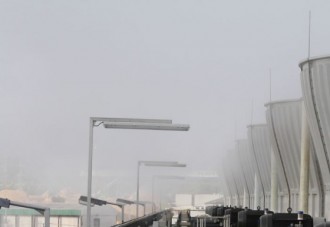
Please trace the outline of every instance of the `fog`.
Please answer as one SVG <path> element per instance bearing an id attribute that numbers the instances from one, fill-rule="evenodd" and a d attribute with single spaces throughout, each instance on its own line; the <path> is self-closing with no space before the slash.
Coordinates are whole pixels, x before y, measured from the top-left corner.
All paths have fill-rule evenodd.
<path id="1" fill-rule="evenodd" d="M 311 1 L 202 1 L 188 0 L 166 1 L 109 1 L 68 0 L 46 1 L 0 0 L 0 158 L 2 188 L 20 188 L 36 194 L 46 192 L 57 194 L 64 189 L 71 190 L 78 194 L 86 194 L 87 188 L 89 117 L 115 117 L 172 119 L 174 123 L 190 124 L 190 131 L 184 132 L 105 129 L 101 126 L 94 128 L 93 194 L 129 197 L 135 192 L 137 165 L 138 160 L 161 161 L 177 161 L 188 164 L 186 168 L 141 167 L 141 193 L 147 193 L 151 186 L 152 175 L 171 175 L 190 176 L 211 175 L 219 173 L 222 154 L 233 148 L 235 139 L 246 138 L 246 125 L 253 123 L 265 123 L 265 104 L 270 98 L 269 74 L 271 70 L 272 80 L 272 100 L 298 98 L 301 94 L 298 62 L 308 57 L 308 11 L 312 10 L 311 56 L 330 54 L 330 32 L 328 24 L 330 20 L 330 2 L 325 0 Z M 222 190 L 217 185 L 213 191 Z"/>

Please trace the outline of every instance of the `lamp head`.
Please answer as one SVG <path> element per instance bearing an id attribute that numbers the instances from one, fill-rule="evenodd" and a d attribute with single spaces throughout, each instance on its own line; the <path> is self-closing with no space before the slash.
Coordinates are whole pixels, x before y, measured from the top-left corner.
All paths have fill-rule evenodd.
<path id="1" fill-rule="evenodd" d="M 11 203 L 10 204 L 10 200 L 2 198 L 0 198 L 0 210 L 1 208 L 2 207 L 9 208 Z"/>

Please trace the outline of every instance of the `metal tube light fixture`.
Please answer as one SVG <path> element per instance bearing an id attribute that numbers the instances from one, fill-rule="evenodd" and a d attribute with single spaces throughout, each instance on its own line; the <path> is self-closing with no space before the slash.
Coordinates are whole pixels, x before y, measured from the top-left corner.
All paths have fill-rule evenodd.
<path id="1" fill-rule="evenodd" d="M 189 129 L 189 125 L 183 124 L 171 124 L 157 123 L 153 123 L 127 122 L 104 122 L 103 124 L 105 128 L 122 129 L 131 129 L 154 130 L 158 130 L 181 131 L 188 131 Z"/>
<path id="2" fill-rule="evenodd" d="M 93 148 L 93 131 L 94 127 L 97 127 L 103 124 L 105 128 L 122 129 L 128 129 L 151 130 L 160 130 L 183 131 L 189 131 L 190 126 L 186 124 L 172 124 L 172 120 L 154 119 L 147 119 L 125 118 L 114 118 L 94 117 L 90 117 L 89 138 L 89 146 L 88 167 L 88 171 L 87 194 L 87 227 L 91 227 L 91 206 L 92 184 L 92 170 Z"/>
<path id="3" fill-rule="evenodd" d="M 138 204 L 139 202 L 139 179 L 140 165 L 143 164 L 146 166 L 153 167 L 186 167 L 186 164 L 179 163 L 176 161 L 140 161 L 138 162 L 137 175 L 137 198 L 136 200 Z M 139 206 L 136 206 L 136 217 L 138 217 L 139 210 Z"/>

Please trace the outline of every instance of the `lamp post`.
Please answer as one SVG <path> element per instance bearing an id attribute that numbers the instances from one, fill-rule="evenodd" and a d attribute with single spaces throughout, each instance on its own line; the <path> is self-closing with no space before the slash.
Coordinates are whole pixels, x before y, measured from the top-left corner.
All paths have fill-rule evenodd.
<path id="1" fill-rule="evenodd" d="M 122 216 L 121 220 L 122 218 L 122 224 L 124 221 L 124 204 L 109 202 L 107 201 L 94 198 L 91 198 L 91 204 L 92 206 L 96 205 L 100 206 L 105 205 L 113 205 L 118 206 L 121 210 Z M 79 201 L 79 203 L 83 205 L 87 205 L 87 197 L 85 196 L 80 196 Z"/>
<path id="2" fill-rule="evenodd" d="M 121 118 L 110 118 L 90 117 L 89 138 L 89 152 L 88 165 L 87 200 L 87 227 L 91 227 L 91 206 L 92 184 L 92 170 L 93 148 L 93 131 L 94 127 L 97 127 L 103 124 L 105 128 L 122 129 L 128 129 L 151 130 L 160 130 L 183 131 L 189 131 L 189 125 L 181 124 L 172 124 L 172 120 L 148 119 Z"/>
<path id="3" fill-rule="evenodd" d="M 169 161 L 138 161 L 137 174 L 137 198 L 136 200 L 138 204 L 139 202 L 139 178 L 140 166 L 143 165 L 151 167 L 186 167 L 186 164 L 182 164 L 177 162 Z M 139 207 L 137 205 L 136 210 L 136 219 L 138 216 Z"/>
<path id="4" fill-rule="evenodd" d="M 173 176 L 167 175 L 169 176 L 163 175 L 154 175 L 152 178 L 152 201 L 153 207 L 152 205 L 152 210 L 154 213 L 154 189 L 155 181 L 156 179 L 171 180 L 184 180 L 185 178 L 186 177 L 177 176 Z"/>
<path id="5" fill-rule="evenodd" d="M 26 208 L 33 209 L 40 213 L 41 214 L 43 214 L 45 218 L 45 221 L 44 226 L 46 227 L 50 227 L 50 208 L 34 205 L 24 203 L 8 200 L 9 199 L 0 198 L 0 210 L 2 206 L 3 207 L 8 208 L 12 205 L 12 206 L 16 206 Z"/>
<path id="6" fill-rule="evenodd" d="M 118 198 L 116 201 L 119 203 L 124 204 L 130 205 L 135 204 L 138 206 L 139 205 L 143 206 L 144 210 L 144 216 L 145 214 L 145 208 L 146 204 L 145 202 L 141 202 L 133 201 L 125 199 Z"/>
<path id="7" fill-rule="evenodd" d="M 152 210 L 154 205 L 153 202 L 149 201 L 139 201 L 140 203 L 145 205 L 144 214 L 145 215 L 146 215 L 147 205 L 150 204 L 151 206 L 151 208 Z"/>

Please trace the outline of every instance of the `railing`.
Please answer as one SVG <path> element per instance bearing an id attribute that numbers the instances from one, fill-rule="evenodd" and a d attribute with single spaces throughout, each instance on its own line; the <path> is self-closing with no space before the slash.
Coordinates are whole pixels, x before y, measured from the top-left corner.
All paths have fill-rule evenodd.
<path id="1" fill-rule="evenodd" d="M 222 216 L 211 216 L 207 214 L 203 215 L 200 215 L 195 218 L 196 222 L 196 227 L 204 227 L 208 226 L 210 227 L 214 226 L 219 227 L 223 227 L 224 219 L 224 217 Z"/>
<path id="2" fill-rule="evenodd" d="M 171 210 L 162 210 L 164 211 L 157 212 L 141 217 L 127 221 L 121 224 L 114 225 L 113 227 L 136 227 L 140 226 L 141 227 L 145 227 L 152 226 L 154 221 L 158 221 L 164 217 L 164 216 L 166 217 L 167 212 L 171 212 Z"/>
<path id="3" fill-rule="evenodd" d="M 231 221 L 230 223 L 231 219 L 230 221 L 231 217 L 230 214 L 225 215 L 222 217 L 224 217 L 223 220 L 223 226 L 226 227 L 230 227 L 231 225 Z"/>

